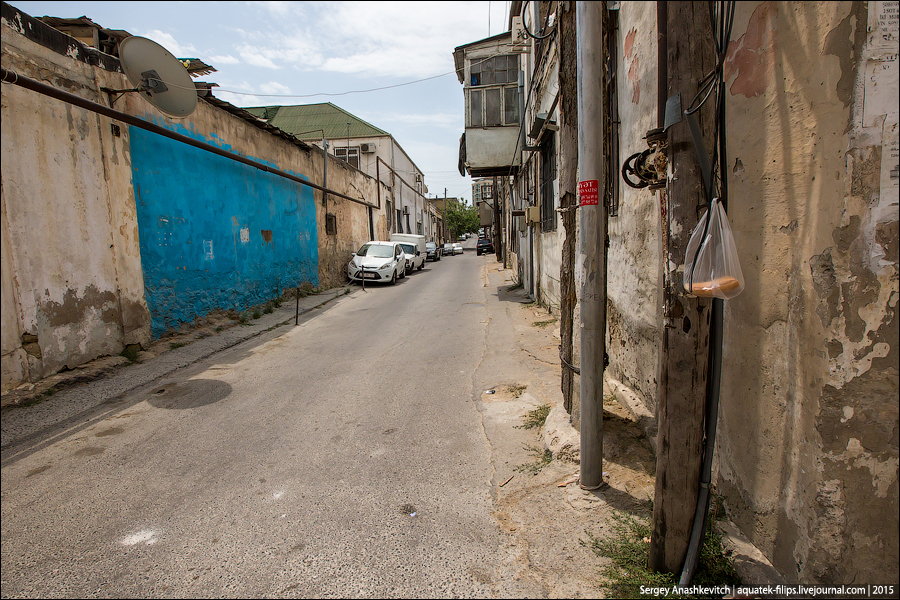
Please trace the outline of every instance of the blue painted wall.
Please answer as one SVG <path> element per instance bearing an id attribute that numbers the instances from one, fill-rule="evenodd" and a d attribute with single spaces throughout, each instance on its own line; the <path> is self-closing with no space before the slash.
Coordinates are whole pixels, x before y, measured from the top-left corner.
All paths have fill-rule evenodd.
<path id="1" fill-rule="evenodd" d="M 280 291 L 307 282 L 318 285 L 318 249 L 315 203 L 312 188 L 134 127 L 130 129 L 131 156 L 146 299 L 151 314 L 153 338 L 216 309 L 242 309 L 271 300 Z M 229 150 L 227 146 L 205 139 L 178 125 L 174 131 Z M 269 165 L 289 172 L 284 166 Z"/>

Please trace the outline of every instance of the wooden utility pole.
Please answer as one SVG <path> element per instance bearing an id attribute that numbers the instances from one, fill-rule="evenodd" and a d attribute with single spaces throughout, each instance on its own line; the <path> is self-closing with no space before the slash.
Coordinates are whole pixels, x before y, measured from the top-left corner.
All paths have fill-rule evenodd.
<path id="1" fill-rule="evenodd" d="M 655 571 L 677 573 L 682 569 L 689 542 L 697 498 L 701 467 L 709 330 L 709 303 L 685 295 L 677 265 L 683 265 L 687 243 L 706 202 L 701 171 L 687 122 L 683 119 L 668 130 L 668 156 L 670 177 L 666 189 L 658 192 L 661 213 L 663 282 L 662 299 L 662 342 L 658 382 L 658 426 L 656 482 L 649 566 Z M 667 98 L 680 93 L 685 109 L 698 90 L 701 79 L 710 72 L 714 64 L 707 2 L 668 1 L 665 28 L 667 48 L 660 48 L 660 61 L 667 61 Z M 708 132 L 712 124 L 701 121 L 701 128 Z"/>
<path id="2" fill-rule="evenodd" d="M 576 406 L 574 402 L 575 346 L 574 318 L 577 301 L 575 270 L 577 232 L 576 211 L 578 203 L 577 191 L 578 137 L 576 51 L 575 10 L 573 4 L 568 9 L 562 8 L 559 33 L 560 62 L 560 129 L 559 133 L 560 155 L 560 213 L 565 232 L 560 269 L 560 328 L 561 388 L 564 408 L 570 417 L 576 417 Z M 573 424 L 580 428 L 580 412 Z"/>

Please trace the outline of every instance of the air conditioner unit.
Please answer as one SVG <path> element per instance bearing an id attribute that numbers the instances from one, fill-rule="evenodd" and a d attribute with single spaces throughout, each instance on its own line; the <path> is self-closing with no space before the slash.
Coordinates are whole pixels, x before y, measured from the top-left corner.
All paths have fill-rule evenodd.
<path id="1" fill-rule="evenodd" d="M 525 219 L 527 223 L 531 224 L 535 224 L 541 222 L 540 210 L 540 206 L 525 207 Z"/>
<path id="2" fill-rule="evenodd" d="M 360 144 L 360 152 L 365 153 L 374 153 L 376 150 L 375 144 L 369 143 L 364 143 Z"/>
<path id="3" fill-rule="evenodd" d="M 511 44 L 513 48 L 513 51 L 527 52 L 528 48 L 528 39 L 527 32 L 524 30 L 522 16 L 513 16 L 512 21 L 511 34 Z"/>

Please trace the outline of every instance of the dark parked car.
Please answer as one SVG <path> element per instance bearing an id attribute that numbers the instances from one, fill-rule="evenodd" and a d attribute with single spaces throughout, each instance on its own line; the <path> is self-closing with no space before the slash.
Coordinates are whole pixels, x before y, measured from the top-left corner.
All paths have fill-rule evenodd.
<path id="1" fill-rule="evenodd" d="M 437 261 L 441 259 L 442 253 L 442 247 L 437 246 L 434 242 L 427 242 L 426 244 L 427 260 Z"/>
<path id="2" fill-rule="evenodd" d="M 493 242 L 488 238 L 480 238 L 477 242 L 476 250 L 476 254 L 480 256 L 483 253 L 490 253 L 494 252 Z"/>

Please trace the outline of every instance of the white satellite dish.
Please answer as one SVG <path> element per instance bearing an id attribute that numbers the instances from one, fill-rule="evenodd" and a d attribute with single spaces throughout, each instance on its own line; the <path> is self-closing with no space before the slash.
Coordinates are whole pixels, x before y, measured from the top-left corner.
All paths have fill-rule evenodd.
<path id="1" fill-rule="evenodd" d="M 181 118 L 189 115 L 195 110 L 197 103 L 197 92 L 191 77 L 181 62 L 163 47 L 149 39 L 132 35 L 119 44 L 119 54 L 120 62 L 127 78 L 140 94 L 163 113 L 172 117 Z"/>

